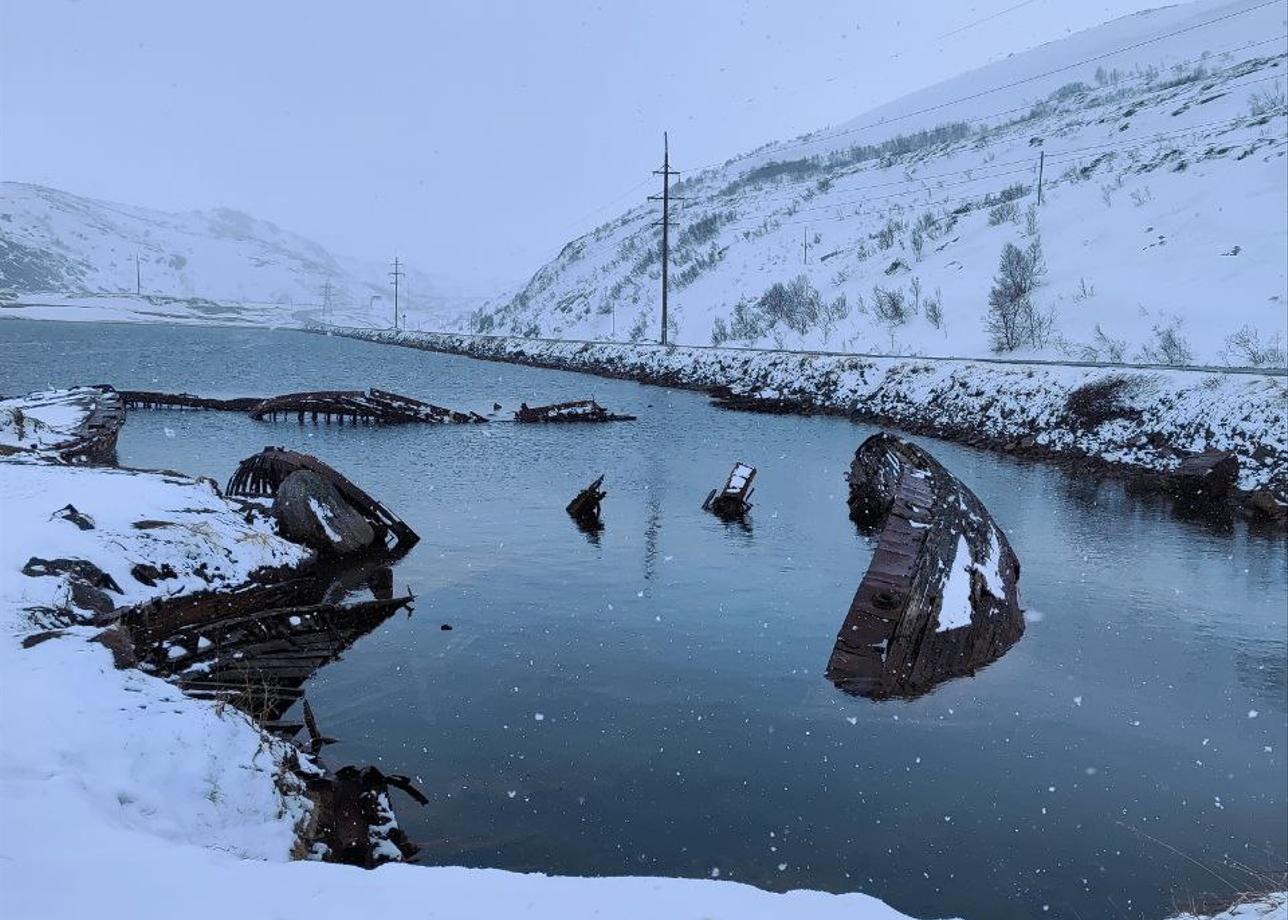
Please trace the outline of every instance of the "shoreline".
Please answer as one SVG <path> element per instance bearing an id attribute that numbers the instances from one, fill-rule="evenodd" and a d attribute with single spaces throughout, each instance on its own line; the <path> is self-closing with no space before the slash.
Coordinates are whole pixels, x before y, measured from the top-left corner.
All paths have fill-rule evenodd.
<path id="1" fill-rule="evenodd" d="M 569 342 L 457 334 L 317 327 L 305 331 L 460 356 L 736 396 L 726 408 L 772 412 L 833 415 L 998 452 L 1128 477 L 1130 485 L 1143 491 L 1176 492 L 1182 460 L 1210 451 L 1230 453 L 1239 463 L 1229 496 L 1203 495 L 1200 505 L 1239 510 L 1253 520 L 1282 524 L 1288 511 L 1288 381 L 1281 374 L 1119 367 L 1005 364 L 969 359 L 890 358 L 614 343 Z"/>
<path id="2" fill-rule="evenodd" d="M 8 515 L 0 534 L 0 732 L 0 807 L 6 830 L 0 837 L 0 913 L 7 917 L 79 917 L 89 889 L 103 915 L 151 918 L 171 915 L 177 903 L 194 918 L 223 918 L 232 913 L 338 920 L 372 912 L 405 912 L 408 904 L 431 903 L 440 918 L 523 915 L 542 920 L 738 917 L 753 920 L 911 920 L 871 895 L 800 889 L 778 893 L 727 880 L 630 876 L 596 878 L 408 864 L 393 856 L 398 824 L 386 792 L 364 787 L 358 801 L 379 820 L 366 822 L 373 851 L 391 859 L 365 871 L 302 848 L 329 810 L 313 791 L 318 781 L 363 785 L 363 777 L 327 771 L 304 746 L 275 736 L 252 716 L 219 699 L 193 695 L 141 664 L 118 618 L 150 603 L 233 593 L 268 569 L 307 570 L 314 562 L 310 550 L 284 539 L 266 516 L 246 514 L 207 479 L 175 473 L 65 462 L 51 449 L 63 431 L 80 431 L 83 415 L 42 407 L 41 440 L 30 435 L 33 415 L 5 416 L 23 425 L 12 439 L 22 449 L 0 459 L 0 497 Z M 137 883 L 139 866 L 148 866 L 149 888 L 142 894 Z"/>

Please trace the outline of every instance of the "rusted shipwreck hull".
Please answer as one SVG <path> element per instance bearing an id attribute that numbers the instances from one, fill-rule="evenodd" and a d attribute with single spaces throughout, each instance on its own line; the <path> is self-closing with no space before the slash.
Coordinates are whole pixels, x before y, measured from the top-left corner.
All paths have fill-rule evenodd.
<path id="1" fill-rule="evenodd" d="M 536 407 L 530 407 L 524 404 L 514 414 L 514 421 L 521 423 L 590 423 L 635 420 L 635 416 L 613 413 L 592 400 L 579 400 Z"/>
<path id="2" fill-rule="evenodd" d="M 402 596 L 340 604 L 318 604 L 271 609 L 190 623 L 160 638 L 149 628 L 133 629 L 136 652 L 152 671 L 174 675 L 180 687 L 191 695 L 220 698 L 249 713 L 269 729 L 283 735 L 295 735 L 304 724 L 281 722 L 283 716 L 303 696 L 302 685 L 321 667 L 335 660 L 354 643 L 411 602 L 412 597 Z"/>
<path id="3" fill-rule="evenodd" d="M 124 390 L 119 392 L 127 408 L 150 409 L 159 409 L 163 408 L 220 411 L 247 412 L 264 401 L 263 397 L 240 397 L 225 399 L 208 398 L 185 393 L 173 394 L 151 391 Z"/>
<path id="4" fill-rule="evenodd" d="M 125 405 L 118 392 L 108 385 L 84 386 L 31 395 L 14 401 L 16 414 L 11 422 L 22 435 L 24 408 L 28 415 L 25 425 L 44 424 L 39 421 L 39 410 L 60 410 L 77 414 L 77 422 L 65 426 L 47 425 L 44 430 L 52 440 L 32 450 L 51 453 L 68 463 L 110 465 L 115 463 L 117 440 L 125 419 Z M 4 453 L 23 452 L 27 448 L 0 448 Z"/>
<path id="5" fill-rule="evenodd" d="M 846 692 L 876 698 L 917 696 L 946 679 L 966 675 L 1002 656 L 1023 634 L 1024 622 L 1016 591 L 1020 565 L 1004 533 L 977 497 L 924 449 L 882 432 L 868 439 L 857 449 L 849 474 L 851 516 L 863 528 L 879 532 L 878 544 L 838 635 L 827 669 L 828 677 Z"/>
<path id="6" fill-rule="evenodd" d="M 244 412 L 259 421 L 294 418 L 298 421 L 389 424 L 440 424 L 483 423 L 488 420 L 477 412 L 464 413 L 391 392 L 373 388 L 366 391 L 356 390 L 309 391 L 269 397 L 208 398 L 184 393 L 172 394 L 149 391 L 124 391 L 122 395 L 127 405 L 145 409 L 187 409 Z"/>
<path id="7" fill-rule="evenodd" d="M 366 391 L 321 391 L 287 394 L 266 399 L 248 410 L 254 420 L 275 420 L 294 416 L 299 421 L 345 421 L 390 424 L 437 423 L 484 423 L 486 418 L 476 413 L 463 413 L 401 395 L 373 388 Z"/>
<path id="8" fill-rule="evenodd" d="M 304 470 L 314 473 L 329 481 L 344 499 L 375 528 L 378 538 L 390 552 L 410 549 L 419 539 L 418 535 L 395 514 L 329 465 L 313 456 L 279 447 L 265 447 L 263 451 L 242 461 L 228 482 L 225 491 L 227 495 L 255 498 L 275 496 L 283 481 L 293 472 Z"/>

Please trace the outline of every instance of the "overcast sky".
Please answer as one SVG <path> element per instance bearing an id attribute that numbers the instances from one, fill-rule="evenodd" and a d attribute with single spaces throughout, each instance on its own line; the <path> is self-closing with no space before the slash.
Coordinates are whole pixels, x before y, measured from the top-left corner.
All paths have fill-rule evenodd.
<path id="1" fill-rule="evenodd" d="M 126 0 L 0 0 L 0 176 L 166 210 L 232 206 L 318 240 L 338 252 L 382 260 L 397 250 L 423 270 L 453 278 L 466 292 L 487 293 L 496 282 L 526 277 L 571 238 L 654 190 L 620 198 L 660 163 L 662 129 L 671 132 L 673 165 L 681 169 L 726 158 L 764 143 L 847 120 L 882 102 L 1006 55 L 1157 3 L 1146 0 L 925 0 L 900 3 L 652 0 L 403 3 Z"/>

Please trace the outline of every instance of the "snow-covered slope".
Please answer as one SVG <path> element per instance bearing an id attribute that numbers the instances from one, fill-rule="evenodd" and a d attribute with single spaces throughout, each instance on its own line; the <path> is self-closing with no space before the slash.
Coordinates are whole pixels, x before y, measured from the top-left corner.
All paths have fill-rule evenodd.
<path id="1" fill-rule="evenodd" d="M 995 346 L 986 326 L 989 296 L 1005 243 L 1027 253 L 1037 240 L 1044 268 L 1034 297 L 1033 332 L 1024 334 L 1018 354 L 1166 363 L 1282 364 L 1288 277 L 1288 170 L 1284 96 L 1287 24 L 1282 2 L 1207 0 L 1134 15 L 1012 57 L 888 104 L 854 121 L 687 174 L 673 191 L 682 198 L 671 240 L 672 341 L 950 356 L 982 355 Z M 469 331 L 573 338 L 655 340 L 659 331 L 658 205 L 643 203 L 570 244 L 514 295 L 491 302 L 469 318 Z M 1043 153 L 1043 202 L 1037 206 L 1036 174 Z"/>
<path id="2" fill-rule="evenodd" d="M 333 254 L 314 241 L 238 211 L 222 208 L 209 211 L 169 213 L 87 198 L 39 185 L 0 182 L 0 296 L 67 309 L 133 312 L 141 316 L 168 311 L 226 320 L 290 322 L 315 309 L 361 324 L 389 325 L 392 315 L 392 291 L 389 286 L 388 267 Z M 447 314 L 473 306 L 468 299 L 449 297 L 436 279 L 408 267 L 401 293 L 402 306 L 417 317 Z"/>

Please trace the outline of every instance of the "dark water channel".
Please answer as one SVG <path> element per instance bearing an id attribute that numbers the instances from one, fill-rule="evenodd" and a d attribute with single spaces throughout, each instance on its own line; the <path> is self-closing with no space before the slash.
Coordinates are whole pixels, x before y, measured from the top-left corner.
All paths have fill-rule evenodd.
<path id="1" fill-rule="evenodd" d="M 1288 555 L 1284 538 L 1178 520 L 1163 503 L 1124 496 L 1121 485 L 922 438 L 990 507 L 1020 556 L 1028 632 L 1001 661 L 912 701 L 875 701 L 842 695 L 822 675 L 837 630 L 872 550 L 846 517 L 844 468 L 868 429 L 839 419 L 758 416 L 712 410 L 703 395 L 289 332 L 0 322 L 0 392 L 90 382 L 222 396 L 377 386 L 467 410 L 587 397 L 639 416 L 638 423 L 595 426 L 342 427 L 260 423 L 228 413 L 132 412 L 119 444 L 122 464 L 179 469 L 226 479 L 240 459 L 272 443 L 316 453 L 396 510 L 423 538 L 394 574 L 417 595 L 414 615 L 393 617 L 307 684 L 336 763 L 366 761 L 419 778 L 433 801 L 423 810 L 401 799 L 402 821 L 428 861 L 571 874 L 717 875 L 775 889 L 865 890 L 919 917 L 1160 917 L 1192 895 L 1256 886 L 1254 872 L 1282 872 L 1288 852 L 1286 690 Z M 698 507 L 738 458 L 761 469 L 749 527 L 725 525 Z M 562 509 L 574 493 L 602 471 L 606 475 L 605 530 L 593 538 L 575 528 Z"/>

